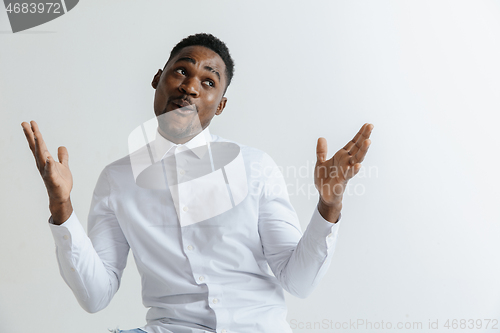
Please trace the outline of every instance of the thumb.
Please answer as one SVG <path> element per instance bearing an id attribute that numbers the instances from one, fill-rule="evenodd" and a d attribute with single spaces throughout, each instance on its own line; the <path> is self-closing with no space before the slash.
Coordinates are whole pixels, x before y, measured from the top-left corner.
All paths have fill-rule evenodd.
<path id="1" fill-rule="evenodd" d="M 66 148 L 67 147 L 62 146 L 58 148 L 58 158 L 60 163 L 69 168 L 68 162 L 69 158 L 69 154 Z"/>
<path id="2" fill-rule="evenodd" d="M 320 137 L 317 142 L 317 146 L 316 150 L 317 158 L 318 162 L 323 163 L 327 158 L 327 141 L 325 138 L 321 137 Z"/>

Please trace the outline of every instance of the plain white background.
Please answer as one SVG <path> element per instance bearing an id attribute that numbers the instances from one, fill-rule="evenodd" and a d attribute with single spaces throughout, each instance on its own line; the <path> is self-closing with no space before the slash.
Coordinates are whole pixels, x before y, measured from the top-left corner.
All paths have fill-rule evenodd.
<path id="1" fill-rule="evenodd" d="M 83 311 L 59 274 L 53 239 L 47 224 L 49 215 L 46 192 L 19 124 L 23 121 L 37 120 L 51 152 L 55 155 L 60 144 L 68 147 L 74 180 L 72 203 L 85 228 L 94 184 L 103 166 L 127 154 L 127 135 L 137 126 L 153 117 L 153 76 L 164 64 L 172 47 L 182 38 L 197 32 L 210 32 L 228 43 L 237 68 L 224 113 L 212 120 L 211 133 L 265 150 L 283 167 L 291 166 L 303 172 L 294 176 L 291 167 L 285 174 L 292 201 L 305 228 L 319 197 L 310 189 L 317 137 L 327 138 L 330 156 L 352 138 L 364 122 L 373 123 L 372 146 L 359 176 L 351 182 L 353 192 L 345 197 L 338 247 L 329 272 L 315 292 L 304 301 L 288 295 L 289 320 L 295 332 L 332 332 L 335 324 L 366 319 L 374 325 L 421 322 L 424 333 L 430 321 L 439 323 L 439 331 L 450 332 L 443 326 L 447 319 L 500 319 L 500 231 L 497 115 L 500 107 L 500 1 L 192 1 L 188 3 L 160 1 L 87 1 L 81 1 L 73 10 L 58 19 L 22 33 L 11 34 L 6 12 L 0 9 L 0 176 L 1 231 L 0 236 L 0 332 L 107 332 L 107 328 L 131 329 L 144 324 L 146 311 L 140 300 L 140 279 L 131 255 L 119 290 L 109 307 L 95 315 Z M 345 332 L 382 331 L 361 326 L 339 330 Z M 314 329 L 299 329 L 309 324 Z"/>

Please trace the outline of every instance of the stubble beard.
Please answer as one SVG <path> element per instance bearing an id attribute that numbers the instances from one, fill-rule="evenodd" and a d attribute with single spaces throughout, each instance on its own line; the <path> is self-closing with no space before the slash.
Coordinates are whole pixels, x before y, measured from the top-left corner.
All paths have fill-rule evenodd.
<path id="1" fill-rule="evenodd" d="M 193 137 L 199 133 L 203 130 L 197 110 L 195 114 L 185 116 L 186 118 L 190 118 L 190 120 L 186 119 L 181 119 L 184 121 L 188 121 L 188 123 L 183 126 L 179 124 L 179 118 L 182 118 L 183 116 L 176 114 L 175 110 L 169 111 L 164 110 L 162 114 L 157 117 L 159 130 L 162 135 L 175 140 L 181 140 L 186 138 Z"/>

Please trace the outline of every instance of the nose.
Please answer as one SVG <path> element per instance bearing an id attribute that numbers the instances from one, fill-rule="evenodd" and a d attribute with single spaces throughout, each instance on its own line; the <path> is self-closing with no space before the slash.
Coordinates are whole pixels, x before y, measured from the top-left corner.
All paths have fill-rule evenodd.
<path id="1" fill-rule="evenodd" d="M 195 78 L 191 78 L 187 77 L 183 81 L 179 87 L 179 90 L 184 94 L 189 95 L 193 97 L 198 97 L 199 93 L 199 87 L 200 85 Z"/>

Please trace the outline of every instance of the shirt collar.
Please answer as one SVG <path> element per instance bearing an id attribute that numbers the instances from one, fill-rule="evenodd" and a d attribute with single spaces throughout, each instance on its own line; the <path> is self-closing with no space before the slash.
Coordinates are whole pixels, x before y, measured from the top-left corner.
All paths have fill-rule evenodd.
<path id="1" fill-rule="evenodd" d="M 192 151 L 198 158 L 202 158 L 205 154 L 207 149 L 203 149 L 203 147 L 209 148 L 207 146 L 211 140 L 211 137 L 208 126 L 206 128 L 186 143 L 182 144 L 176 144 L 165 138 L 159 133 L 157 128 L 156 137 L 153 143 L 153 145 L 155 161 L 159 161 L 165 157 L 169 151 L 175 147 L 177 147 L 175 154 L 185 151 Z M 194 149 L 198 147 L 202 148 Z"/>

